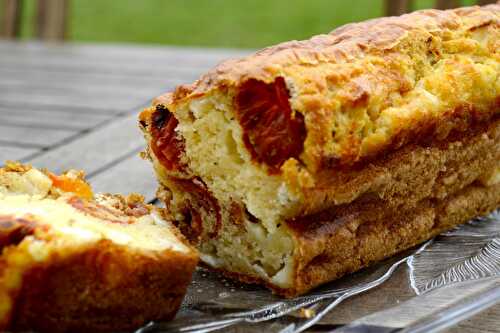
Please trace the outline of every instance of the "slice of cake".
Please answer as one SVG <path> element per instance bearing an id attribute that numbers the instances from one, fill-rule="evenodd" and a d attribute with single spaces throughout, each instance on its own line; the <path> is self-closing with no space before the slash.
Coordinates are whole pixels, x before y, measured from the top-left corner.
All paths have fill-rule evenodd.
<path id="1" fill-rule="evenodd" d="M 173 92 L 159 97 L 140 115 L 140 124 L 148 144 L 146 154 L 152 161 L 160 183 L 159 195 L 169 211 L 181 224 L 182 231 L 199 249 L 204 263 L 240 280 L 265 284 L 280 294 L 290 296 L 297 295 L 422 242 L 445 230 L 495 209 L 500 203 L 500 4 L 444 11 L 426 10 L 398 17 L 383 18 L 345 26 L 325 35 L 319 35 L 305 41 L 293 41 L 265 49 L 245 58 L 226 61 L 191 85 L 180 86 Z"/>
<path id="2" fill-rule="evenodd" d="M 121 196 L 108 194 L 94 195 L 90 187 L 84 180 L 81 172 L 70 171 L 59 176 L 16 163 L 8 163 L 0 172 L 0 330 L 34 330 L 52 332 L 120 331 L 134 329 L 151 320 L 167 320 L 172 318 L 180 306 L 198 259 L 196 252 L 187 244 L 171 223 L 167 221 L 164 211 L 143 203 L 143 198 L 138 195 Z"/>

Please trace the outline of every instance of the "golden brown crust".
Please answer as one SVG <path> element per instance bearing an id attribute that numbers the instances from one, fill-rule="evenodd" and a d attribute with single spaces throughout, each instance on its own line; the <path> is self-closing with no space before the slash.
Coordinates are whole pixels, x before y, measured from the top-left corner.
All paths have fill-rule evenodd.
<path id="1" fill-rule="evenodd" d="M 294 288 L 285 292 L 288 297 L 301 294 L 323 283 L 334 280 L 418 244 L 471 219 L 489 213 L 500 205 L 500 184 L 489 187 L 473 184 L 442 200 L 423 200 L 410 209 L 403 207 L 395 209 L 378 200 L 369 200 L 344 207 L 333 218 L 300 225 L 294 223 L 293 228 L 300 246 L 297 250 L 300 255 Z"/>
<path id="2" fill-rule="evenodd" d="M 398 17 L 383 17 L 359 23 L 347 24 L 327 34 L 315 36 L 308 40 L 286 42 L 263 49 L 252 55 L 244 58 L 228 60 L 220 64 L 191 85 L 181 85 L 173 93 L 161 96 L 156 99 L 156 103 L 169 105 L 180 103 L 182 100 L 205 94 L 212 90 L 236 85 L 251 78 L 270 83 L 280 72 L 280 68 L 299 65 L 304 66 L 317 65 L 321 63 L 345 63 L 361 57 L 387 50 L 392 50 L 411 30 L 431 31 L 435 34 L 449 30 L 464 29 L 471 30 L 491 24 L 498 24 L 500 5 L 492 5 L 483 7 L 471 7 L 445 11 L 435 10 L 425 10 L 416 12 Z M 354 93 L 351 97 L 356 98 Z"/>
<path id="3" fill-rule="evenodd" d="M 197 262 L 197 257 L 191 253 L 183 254 L 167 251 L 149 256 L 135 252 L 125 246 L 119 246 L 107 241 L 102 241 L 95 246 L 63 258 L 55 256 L 50 260 L 42 264 L 34 265 L 24 273 L 22 287 L 18 294 L 9 329 L 16 330 L 34 329 L 43 332 L 125 331 L 135 329 L 151 320 L 168 320 L 174 317 L 182 301 Z"/>
<path id="4" fill-rule="evenodd" d="M 430 145 L 423 146 L 414 144 L 406 146 L 394 152 L 354 169 L 349 169 L 323 172 L 317 175 L 314 180 L 315 185 L 304 190 L 304 200 L 297 215 L 306 215 L 315 213 L 336 205 L 352 202 L 364 194 L 370 193 L 386 200 L 392 200 L 392 205 L 408 204 L 422 199 L 428 196 L 441 198 L 471 183 L 487 170 L 495 170 L 500 159 L 500 120 L 497 120 L 470 131 L 459 138 L 448 141 L 434 142 Z"/>

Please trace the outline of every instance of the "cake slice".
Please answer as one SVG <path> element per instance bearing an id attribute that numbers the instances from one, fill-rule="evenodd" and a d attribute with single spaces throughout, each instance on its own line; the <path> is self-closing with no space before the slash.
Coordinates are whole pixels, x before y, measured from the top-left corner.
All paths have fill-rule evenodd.
<path id="1" fill-rule="evenodd" d="M 142 112 L 139 120 L 148 145 L 145 155 L 151 159 L 160 183 L 158 195 L 169 211 L 180 223 L 182 231 L 197 247 L 205 264 L 243 281 L 261 283 L 286 296 L 297 295 L 422 242 L 444 231 L 497 208 L 500 198 L 500 4 L 443 11 L 427 10 L 397 17 L 383 18 L 344 26 L 328 34 L 316 36 L 307 41 L 294 41 L 267 48 L 247 57 L 223 62 L 191 85 L 180 86 L 173 92 L 158 97 L 151 107 Z"/>
<path id="2" fill-rule="evenodd" d="M 196 253 L 166 218 L 165 212 L 143 202 L 143 197 L 133 194 L 126 197 L 120 195 L 102 194 L 94 195 L 90 187 L 84 180 L 81 172 L 72 171 L 58 175 L 16 163 L 8 163 L 0 172 L 0 331 L 35 330 L 45 332 L 70 332 L 121 331 L 135 329 L 151 320 L 167 320 L 173 318 L 180 305 L 198 260 Z"/>

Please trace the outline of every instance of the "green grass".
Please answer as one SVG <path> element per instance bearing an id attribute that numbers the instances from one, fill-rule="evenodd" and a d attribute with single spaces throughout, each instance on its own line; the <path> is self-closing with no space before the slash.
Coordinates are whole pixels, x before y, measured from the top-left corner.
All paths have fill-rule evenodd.
<path id="1" fill-rule="evenodd" d="M 364 19 L 380 15 L 382 11 L 380 1 L 367 0 L 359 1 L 360 6 L 350 6 L 347 1 L 317 0 L 198 0 L 150 0 L 146 1 L 124 0 L 119 7 L 113 1 L 96 1 L 76 0 L 73 5 L 74 22 L 71 33 L 72 38 L 79 40 L 98 40 L 105 41 L 112 40 L 189 45 L 238 47 L 261 47 L 281 41 L 293 39 L 302 39 L 317 33 L 330 31 L 333 27 L 355 20 Z M 106 20 L 98 25 L 103 29 L 99 32 L 86 28 L 92 25 L 92 20 L 99 17 Z M 118 10 L 115 15 L 106 16 L 114 9 Z"/>
<path id="2" fill-rule="evenodd" d="M 307 38 L 315 34 L 327 32 L 346 23 L 363 20 L 383 15 L 383 0 L 199 0 L 70 0 L 71 4 L 70 12 L 69 39 L 75 41 L 102 42 L 124 42 L 203 46 L 257 48 L 288 40 Z M 34 0 L 29 0 L 23 14 L 27 23 L 34 16 Z M 431 6 L 434 1 L 428 0 L 420 0 L 416 2 L 416 8 L 426 8 Z M 22 37 L 30 39 L 32 27 L 29 23 L 22 28 Z M 474 1 L 470 0 L 463 3 L 469 4 Z"/>

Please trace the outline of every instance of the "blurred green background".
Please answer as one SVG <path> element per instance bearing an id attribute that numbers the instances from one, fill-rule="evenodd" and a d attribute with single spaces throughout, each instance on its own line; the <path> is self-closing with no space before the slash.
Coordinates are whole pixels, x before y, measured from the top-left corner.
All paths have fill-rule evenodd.
<path id="1" fill-rule="evenodd" d="M 382 16 L 384 12 L 384 0 L 193 0 L 72 0 L 69 15 L 68 40 L 73 41 L 100 42 L 126 42 L 217 47 L 258 48 L 288 40 L 307 38 L 315 34 L 328 32 L 346 23 Z M 23 10 L 23 25 L 21 31 L 23 39 L 32 37 L 32 18 L 35 13 L 35 0 L 28 0 Z M 428 8 L 432 6 L 434 0 L 416 0 L 414 9 Z M 471 5 L 474 1 L 463 1 L 463 5 Z"/>

